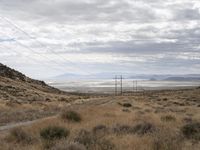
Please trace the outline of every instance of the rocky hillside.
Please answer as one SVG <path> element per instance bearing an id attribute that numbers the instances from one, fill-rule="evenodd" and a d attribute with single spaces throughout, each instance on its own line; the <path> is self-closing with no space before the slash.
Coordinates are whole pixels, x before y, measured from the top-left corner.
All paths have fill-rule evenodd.
<path id="1" fill-rule="evenodd" d="M 27 77 L 23 74 L 19 72 L 4 65 L 0 63 L 0 76 L 3 77 L 9 78 L 14 80 L 26 82 L 38 84 L 45 86 L 48 86 L 42 81 L 34 80 L 28 77 Z"/>
<path id="2" fill-rule="evenodd" d="M 56 95 L 57 97 L 61 95 L 67 95 L 67 93 L 61 91 L 46 84 L 45 82 L 32 79 L 19 72 L 4 65 L 0 63 L 0 100 L 8 100 L 26 102 L 39 101 L 52 100 L 54 99 L 52 95 Z"/>

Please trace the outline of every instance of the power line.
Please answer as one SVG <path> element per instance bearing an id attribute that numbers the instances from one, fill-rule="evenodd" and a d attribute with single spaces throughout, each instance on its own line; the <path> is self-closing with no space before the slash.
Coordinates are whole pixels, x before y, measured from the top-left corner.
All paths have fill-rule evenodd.
<path id="1" fill-rule="evenodd" d="M 22 47 L 24 47 L 26 49 L 39 56 L 45 58 L 51 62 L 52 62 L 60 67 L 62 65 L 57 62 L 53 60 L 49 59 L 50 58 L 45 55 L 40 55 L 42 54 L 35 51 L 31 48 L 24 44 L 23 44 L 17 40 L 16 39 L 13 41 Z M 62 68 L 63 71 L 66 71 L 66 68 Z M 10 38 L 12 37 L 6 36 L 9 38 Z M 31 56 L 30 58 L 32 58 Z"/>
<path id="2" fill-rule="evenodd" d="M 0 19 L 4 20 L 5 21 L 16 28 L 23 33 L 33 40 L 37 41 L 41 45 L 46 47 L 46 45 L 40 41 L 32 37 L 30 34 L 25 31 L 20 27 L 14 23 L 9 19 L 5 17 L 1 17 L 0 15 Z M 130 41 L 156 41 L 153 39 L 133 39 Z M 188 43 L 173 43 L 171 44 L 183 45 Z M 197 43 L 191 43 L 194 44 L 200 44 L 199 42 Z M 197 39 L 198 41 L 198 38 L 191 38 L 193 39 Z M 172 39 L 167 39 L 170 40 L 174 40 Z M 159 39 L 158 37 L 157 39 Z M 52 52 L 54 52 L 53 50 Z"/>
<path id="3" fill-rule="evenodd" d="M 20 27 L 7 18 L 5 17 L 0 17 L 0 19 L 4 20 L 5 21 L 9 24 L 13 26 L 27 36 L 31 39 L 35 41 L 41 45 L 42 46 L 48 48 L 48 50 L 51 50 L 49 51 L 57 55 L 57 53 L 53 50 L 49 49 L 49 47 L 40 41 L 34 38 L 28 33 L 25 31 Z M 154 40 L 156 39 L 133 39 L 130 41 L 147 41 L 145 42 L 151 41 L 158 42 Z M 172 44 L 174 45 L 172 46 L 177 45 L 184 45 L 185 47 L 185 44 L 189 44 L 187 43 L 169 43 Z M 59 56 L 60 57 L 66 60 L 66 61 L 69 61 L 69 60 L 66 59 L 65 57 Z M 189 43 L 190 44 L 200 44 L 199 42 L 195 43 Z M 199 39 L 197 38 L 196 38 L 197 40 Z M 70 62 L 73 63 L 73 62 L 70 61 Z M 159 44 L 161 43 L 156 43 Z M 162 42 L 162 39 L 161 40 Z"/>
<path id="4" fill-rule="evenodd" d="M 40 41 L 34 38 L 28 33 L 14 23 L 7 18 L 3 17 L 0 17 L 0 19 L 4 20 L 5 21 L 9 24 L 11 25 L 24 34 L 32 40 L 36 41 L 40 46 L 44 47 L 49 50 L 49 51 L 57 56 L 62 59 L 64 59 L 64 60 L 69 62 L 74 65 L 78 65 L 77 64 L 72 62 L 61 55 L 58 55 L 55 51 L 51 49 L 46 45 Z M 189 45 L 196 44 L 200 44 L 199 42 L 196 43 L 167 43 L 169 44 L 173 44 L 170 46 L 176 46 L 180 45 L 181 47 L 181 45 L 186 46 L 186 44 L 188 45 L 189 44 Z M 130 41 L 140 41 L 147 42 L 151 41 L 155 43 L 156 42 L 158 42 L 154 39 L 133 39 Z M 161 45 L 162 47 L 159 47 L 157 48 L 161 48 L 163 47 L 165 49 L 165 50 L 168 49 L 173 49 L 170 47 L 164 47 L 163 46 L 165 45 Z M 189 48 L 194 48 L 195 45 L 189 47 L 188 46 L 183 48 L 187 49 L 186 48 L 188 49 Z M 178 49 L 178 47 L 175 48 Z M 161 43 L 156 43 L 159 44 Z M 181 49 L 183 49 L 182 47 Z M 79 66 L 78 67 L 79 69 Z"/>
<path id="5" fill-rule="evenodd" d="M 43 63 L 45 64 L 49 67 L 56 70 L 63 71 L 65 70 L 62 68 L 59 69 L 58 67 L 54 67 L 54 66 L 47 64 L 49 63 Z M 0 45 L 2 48 L 11 49 L 10 47 L 4 45 Z M 24 57 L 29 58 L 30 58 L 28 61 L 35 59 L 34 57 L 31 57 L 28 55 Z M 18 54 L 19 54 L 19 52 L 13 49 L 12 50 L 12 51 Z M 32 61 L 35 63 L 37 61 Z M 36 55 L 38 55 L 37 53 Z M 39 56 L 40 56 L 40 55 L 39 54 Z M 39 62 L 37 62 L 37 63 L 38 63 Z M 60 67 L 60 66 L 59 65 L 59 67 Z"/>
<path id="6" fill-rule="evenodd" d="M 56 56 L 63 61 L 64 60 L 68 62 L 70 62 L 70 64 L 72 64 L 76 66 L 77 66 L 77 64 L 72 62 L 61 55 L 58 55 L 55 51 L 51 49 L 46 45 L 40 41 L 34 38 L 28 33 L 25 31 L 20 27 L 8 19 L 4 17 L 0 17 L 0 19 L 5 21 L 10 25 L 16 29 L 21 32 L 25 35 L 32 40 L 33 40 L 38 43 L 41 47 L 45 47 L 45 49 L 47 49 Z M 15 42 L 24 47 L 27 49 L 31 50 L 33 53 L 37 53 L 26 45 L 20 42 L 16 40 Z M 136 39 L 132 41 L 153 41 L 157 42 L 155 40 L 151 39 Z M 179 46 L 177 45 L 182 46 L 180 45 L 186 46 L 185 44 L 187 43 L 171 43 L 173 47 L 174 46 Z M 48 59 L 50 59 L 44 55 L 42 55 L 39 53 L 36 54 L 42 56 L 40 57 L 44 57 Z M 164 47 L 165 51 L 167 49 L 171 49 L 174 47 L 170 48 L 172 47 Z M 60 64 L 59 64 L 55 61 L 51 60 L 51 61 L 60 66 Z M 198 43 L 189 43 L 190 45 L 195 44 L 200 44 Z M 191 48 L 194 48 L 194 46 L 190 46 L 192 47 Z M 190 48 L 190 47 L 187 47 L 184 49 L 189 48 Z M 75 68 L 77 68 L 81 67 L 79 66 L 77 67 Z M 163 47 L 159 47 L 157 48 L 161 48 Z M 178 49 L 178 47 L 175 48 Z M 87 72 L 89 71 L 84 71 Z M 159 42 L 158 44 L 160 44 Z"/>
<path id="7" fill-rule="evenodd" d="M 51 49 L 46 45 L 38 40 L 34 38 L 28 33 L 21 28 L 17 25 L 8 19 L 4 17 L 0 17 L 1 19 L 6 21 L 7 23 L 11 25 L 24 34 L 29 38 L 32 40 L 33 40 L 38 43 L 41 47 L 45 47 L 47 49 L 52 53 L 57 56 L 57 57 L 63 61 L 64 60 L 70 63 L 75 66 L 76 66 L 76 68 L 80 69 L 80 66 L 79 66 L 75 63 L 72 62 L 61 55 L 58 55 L 55 51 Z M 89 74 L 91 73 L 85 70 L 85 72 L 89 73 Z"/>

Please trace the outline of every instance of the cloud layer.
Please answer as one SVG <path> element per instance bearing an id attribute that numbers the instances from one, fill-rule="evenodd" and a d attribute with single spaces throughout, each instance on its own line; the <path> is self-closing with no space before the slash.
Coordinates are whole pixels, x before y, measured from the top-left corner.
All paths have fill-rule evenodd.
<path id="1" fill-rule="evenodd" d="M 137 1 L 129 0 L 109 0 L 105 1 L 99 0 L 36 0 L 29 1 L 21 0 L 0 0 L 0 61 L 18 69 L 23 72 L 36 78 L 50 76 L 67 72 L 86 74 L 102 72 L 131 72 L 139 74 L 149 74 L 172 73 L 176 74 L 189 73 L 200 73 L 200 2 L 197 0 L 144 0 Z M 50 73 L 47 76 L 46 72 Z"/>

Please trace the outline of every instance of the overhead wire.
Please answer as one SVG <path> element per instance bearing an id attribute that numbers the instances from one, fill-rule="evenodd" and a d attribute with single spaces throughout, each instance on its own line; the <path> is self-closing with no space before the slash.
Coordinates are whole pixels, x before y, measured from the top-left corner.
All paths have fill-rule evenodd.
<path id="1" fill-rule="evenodd" d="M 76 65 L 78 64 L 72 62 L 61 55 L 59 55 L 53 50 L 48 46 L 40 41 L 33 37 L 27 32 L 17 25 L 11 21 L 7 18 L 3 17 L 0 17 L 0 19 L 6 21 L 9 25 L 13 27 L 25 35 L 25 36 L 39 44 L 41 47 L 42 49 L 43 47 L 47 50 L 59 58 L 59 60 L 70 63 L 71 64 L 74 66 L 78 66 L 75 68 L 77 69 L 81 67 Z M 54 60 L 49 59 L 49 57 L 45 55 L 43 55 L 39 52 L 37 52 L 28 46 L 19 41 L 20 40 L 15 39 L 15 42 L 19 45 L 25 48 L 35 54 L 39 55 L 40 57 L 44 57 L 48 60 L 52 62 L 60 67 L 61 67 L 61 64 Z M 199 41 L 198 43 L 189 43 L 190 46 L 185 47 L 187 43 L 171 43 L 172 45 L 172 47 L 163 47 L 164 50 L 169 49 L 173 49 L 173 46 L 184 46 L 184 50 L 185 49 L 194 48 L 194 45 L 195 44 L 199 44 Z M 155 39 L 136 39 L 134 40 L 131 41 L 146 42 L 155 42 Z M 92 73 L 85 70 L 83 71 L 90 74 Z M 66 71 L 65 67 L 64 66 L 63 71 L 65 70 Z M 158 48 L 162 48 L 163 45 L 160 46 L 162 47 L 158 47 Z M 176 47 L 177 50 L 179 48 L 177 47 Z M 178 47 L 180 48 L 183 49 L 182 47 Z M 160 43 L 155 43 L 158 44 Z M 81 70 L 83 69 L 82 67 Z M 192 44 L 193 46 L 191 46 Z M 75 69 L 74 67 L 73 69 Z"/>
<path id="2" fill-rule="evenodd" d="M 48 67 L 58 71 L 62 71 L 62 72 L 67 70 L 65 69 L 64 71 L 64 69 L 59 67 L 55 67 L 49 64 L 50 63 L 42 62 L 42 64 L 48 66 Z M 29 55 L 24 55 L 24 57 L 29 58 L 27 61 L 31 61 L 35 63 L 40 64 L 40 61 L 39 63 L 37 59 L 34 58 L 36 57 L 32 57 Z M 12 50 L 10 51 L 17 53 L 15 54 L 20 54 L 22 53 L 18 53 L 20 52 L 14 49 L 11 49 L 9 46 L 3 45 L 1 43 L 0 47 L 5 48 L 7 49 L 5 50 Z M 37 54 L 37 53 L 35 54 L 39 56 L 41 56 Z M 27 48 L 23 46 L 25 49 Z M 21 44 L 20 46 L 22 46 Z"/>
<path id="3" fill-rule="evenodd" d="M 63 61 L 64 59 L 64 61 L 69 63 L 73 65 L 74 66 L 76 67 L 74 69 L 82 70 L 84 68 L 80 68 L 80 66 L 79 66 L 75 63 L 67 59 L 61 55 L 59 55 L 53 50 L 49 47 L 40 41 L 35 38 L 33 38 L 30 34 L 14 23 L 7 18 L 3 17 L 0 17 L 1 20 L 5 20 L 7 23 L 11 25 L 18 30 L 28 37 L 29 39 L 33 40 L 38 43 L 41 47 L 45 47 L 43 48 L 47 50 L 59 58 L 59 60 Z M 92 73 L 85 70 L 83 71 L 89 74 L 90 74 Z"/>

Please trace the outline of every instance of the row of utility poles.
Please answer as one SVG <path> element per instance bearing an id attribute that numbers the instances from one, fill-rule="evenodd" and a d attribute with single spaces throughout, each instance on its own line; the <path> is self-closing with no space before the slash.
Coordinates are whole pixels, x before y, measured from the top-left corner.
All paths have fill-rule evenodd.
<path id="1" fill-rule="evenodd" d="M 122 96 L 123 92 L 123 79 L 122 75 L 118 76 L 117 74 L 115 77 L 115 95 L 118 95 L 118 80 L 120 80 L 120 93 Z"/>
<path id="2" fill-rule="evenodd" d="M 123 95 L 123 76 L 121 75 L 116 75 L 115 78 L 115 95 Z M 137 92 L 138 90 L 138 84 L 137 80 L 135 81 L 133 81 L 133 92 Z M 118 82 L 119 84 L 120 89 L 118 92 Z M 119 82 L 120 80 L 120 84 Z"/>
<path id="3" fill-rule="evenodd" d="M 137 81 L 133 81 L 133 93 L 134 91 L 137 92 L 138 90 L 138 81 L 136 80 Z"/>

